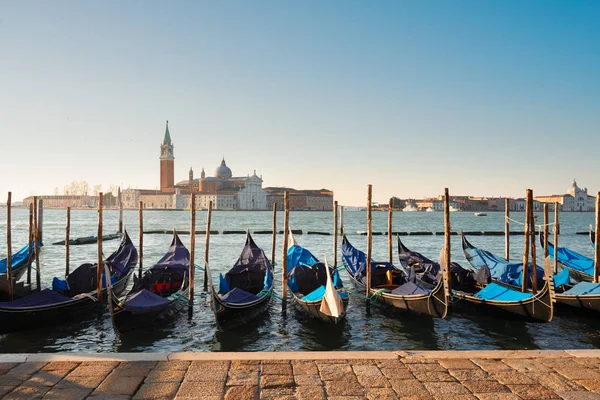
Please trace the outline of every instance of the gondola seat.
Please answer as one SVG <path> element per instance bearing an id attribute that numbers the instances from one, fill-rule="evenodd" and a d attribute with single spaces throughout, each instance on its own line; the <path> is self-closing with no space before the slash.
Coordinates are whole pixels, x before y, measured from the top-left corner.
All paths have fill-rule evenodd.
<path id="1" fill-rule="evenodd" d="M 564 294 L 575 295 L 600 294 L 600 284 L 596 283 L 588 282 L 581 282 L 564 292 Z"/>
<path id="2" fill-rule="evenodd" d="M 503 301 L 511 302 L 525 300 L 530 298 L 534 296 L 531 292 L 523 292 L 511 289 L 496 283 L 492 282 L 484 288 L 478 292 L 473 295 L 484 300 Z"/>
<path id="3" fill-rule="evenodd" d="M 123 303 L 123 307 L 134 314 L 141 311 L 146 312 L 150 311 L 154 309 L 159 310 L 163 308 L 166 305 L 170 303 L 169 299 L 162 297 L 146 289 L 142 289 L 130 297 Z"/>
<path id="4" fill-rule="evenodd" d="M 18 308 L 27 307 L 46 306 L 50 304 L 57 304 L 73 300 L 71 299 L 73 298 L 67 297 L 56 291 L 49 289 L 45 289 L 41 291 L 22 298 L 7 302 L 0 302 L 0 306 L 4 308 Z"/>
<path id="5" fill-rule="evenodd" d="M 242 304 L 251 302 L 255 301 L 259 299 L 259 297 L 252 293 L 250 293 L 242 289 L 236 287 L 220 297 L 222 301 L 233 304 Z"/>

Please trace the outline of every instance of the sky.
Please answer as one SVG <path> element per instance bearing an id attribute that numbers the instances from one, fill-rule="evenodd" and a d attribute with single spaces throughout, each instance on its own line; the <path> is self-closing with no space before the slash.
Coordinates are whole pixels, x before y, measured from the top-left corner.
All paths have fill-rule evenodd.
<path id="1" fill-rule="evenodd" d="M 175 155 L 175 181 L 186 180 L 190 166 L 199 174 L 202 166 L 210 176 L 224 156 L 234 175 L 244 176 L 256 170 L 267 186 L 333 190 L 340 205 L 365 205 L 368 183 L 373 185 L 373 201 L 386 202 L 391 196 L 416 198 L 440 195 L 447 186 L 451 195 L 521 196 L 531 187 L 536 195 L 565 193 L 574 178 L 594 195 L 600 188 L 600 1 L 491 1 L 316 1 L 0 1 L 0 198 L 10 191 L 17 200 L 32 194 L 49 194 L 75 180 L 96 184 L 153 189 L 159 186 L 159 149 L 168 119 Z"/>

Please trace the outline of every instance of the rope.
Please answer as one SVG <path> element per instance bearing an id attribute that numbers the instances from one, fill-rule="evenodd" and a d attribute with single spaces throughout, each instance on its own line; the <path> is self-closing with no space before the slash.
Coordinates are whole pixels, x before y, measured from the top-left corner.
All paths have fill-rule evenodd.
<path id="1" fill-rule="evenodd" d="M 366 297 L 367 300 L 369 300 L 371 305 L 375 305 L 377 302 L 382 293 L 386 292 L 386 289 L 380 289 L 370 296 Z"/>
<path id="2" fill-rule="evenodd" d="M 267 290 L 263 290 L 256 295 L 259 297 L 260 297 L 264 295 L 270 296 L 281 301 L 284 299 L 273 292 Z"/>
<path id="3" fill-rule="evenodd" d="M 170 297 L 178 301 L 181 301 L 187 303 L 185 304 L 189 304 L 190 303 L 188 298 L 187 297 L 182 295 L 178 293 L 173 293 Z M 192 303 L 193 305 L 193 302 Z"/>
<path id="4" fill-rule="evenodd" d="M 274 262 L 269 264 L 271 265 L 269 266 L 273 267 L 278 266 L 278 263 Z"/>
<path id="5" fill-rule="evenodd" d="M 550 222 L 546 224 L 535 224 L 536 227 L 541 229 L 542 228 L 545 226 L 552 226 L 556 225 L 556 222 Z M 521 225 L 525 225 L 525 222 L 518 221 L 513 219 L 509 217 L 505 217 L 505 220 L 508 221 Z"/>
<path id="6" fill-rule="evenodd" d="M 196 264 L 194 264 L 194 267 L 199 270 L 204 271 L 205 271 L 205 268 L 202 267 Z"/>

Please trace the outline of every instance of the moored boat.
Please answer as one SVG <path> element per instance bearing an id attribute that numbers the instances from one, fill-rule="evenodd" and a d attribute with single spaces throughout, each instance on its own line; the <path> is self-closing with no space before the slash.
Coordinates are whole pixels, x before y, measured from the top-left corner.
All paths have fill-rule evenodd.
<path id="1" fill-rule="evenodd" d="M 345 309 L 348 307 L 349 295 L 343 291 L 343 284 L 338 271 L 321 262 L 307 249 L 297 244 L 292 234 L 290 232 L 290 245 L 287 255 L 288 286 L 297 305 L 306 313 L 322 321 L 330 323 L 337 323 L 346 317 Z"/>
<path id="2" fill-rule="evenodd" d="M 66 320 L 98 311 L 97 264 L 86 263 L 81 265 L 68 275 L 65 280 L 54 278 L 52 287 L 16 300 L 5 302 L 0 302 L 0 332 L 2 333 L 59 324 Z M 120 295 L 126 288 L 134 267 L 138 260 L 138 253 L 126 232 L 125 232 L 118 249 L 106 259 L 103 264 L 109 269 L 113 293 Z M 106 275 L 102 274 L 102 279 L 104 284 L 100 294 L 105 302 L 107 298 Z"/>
<path id="3" fill-rule="evenodd" d="M 267 310 L 273 291 L 273 272 L 269 262 L 263 250 L 256 245 L 248 231 L 247 233 L 246 242 L 241 254 L 236 263 L 224 276 L 220 273 L 219 280 L 219 291 L 214 288 L 210 274 L 210 269 L 207 265 L 211 297 L 211 308 L 215 316 L 219 329 L 230 329 L 246 324 Z"/>
<path id="4" fill-rule="evenodd" d="M 431 290 L 415 283 L 406 272 L 397 268 L 392 263 L 371 261 L 371 288 L 369 294 L 373 299 L 400 309 L 430 316 L 444 318 L 448 312 L 449 296 L 444 284 L 444 280 L 440 279 Z M 342 260 L 348 274 L 355 285 L 361 289 L 366 287 L 366 254 L 352 246 L 345 235 L 342 244 Z"/>
<path id="5" fill-rule="evenodd" d="M 188 250 L 183 244 L 176 232 L 173 232 L 172 242 L 166 254 L 154 265 L 143 273 L 141 279 L 135 276 L 132 290 L 124 297 L 120 299 L 112 295 L 113 305 L 113 325 L 117 331 L 124 332 L 151 326 L 163 325 L 168 319 L 174 316 L 187 306 L 187 300 L 189 281 L 189 272 L 190 254 Z"/>
<path id="6" fill-rule="evenodd" d="M 26 287 L 22 282 L 18 282 L 23 276 L 35 258 L 35 251 L 39 251 L 41 244 L 31 249 L 31 260 L 29 257 L 30 245 L 26 245 L 11 257 L 13 286 L 13 293 L 14 297 L 21 297 L 30 294 L 31 287 Z M 7 258 L 0 259 L 0 299 L 5 300 L 9 300 L 8 295 Z"/>

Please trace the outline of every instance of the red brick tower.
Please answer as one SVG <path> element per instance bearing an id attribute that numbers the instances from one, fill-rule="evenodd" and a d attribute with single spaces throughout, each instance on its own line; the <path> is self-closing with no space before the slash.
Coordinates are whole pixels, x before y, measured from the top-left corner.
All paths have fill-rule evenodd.
<path id="1" fill-rule="evenodd" d="M 175 192 L 174 183 L 174 153 L 173 151 L 174 147 L 171 141 L 168 125 L 168 121 L 167 120 L 164 139 L 160 147 L 161 148 L 160 159 L 160 188 L 161 192 Z"/>

